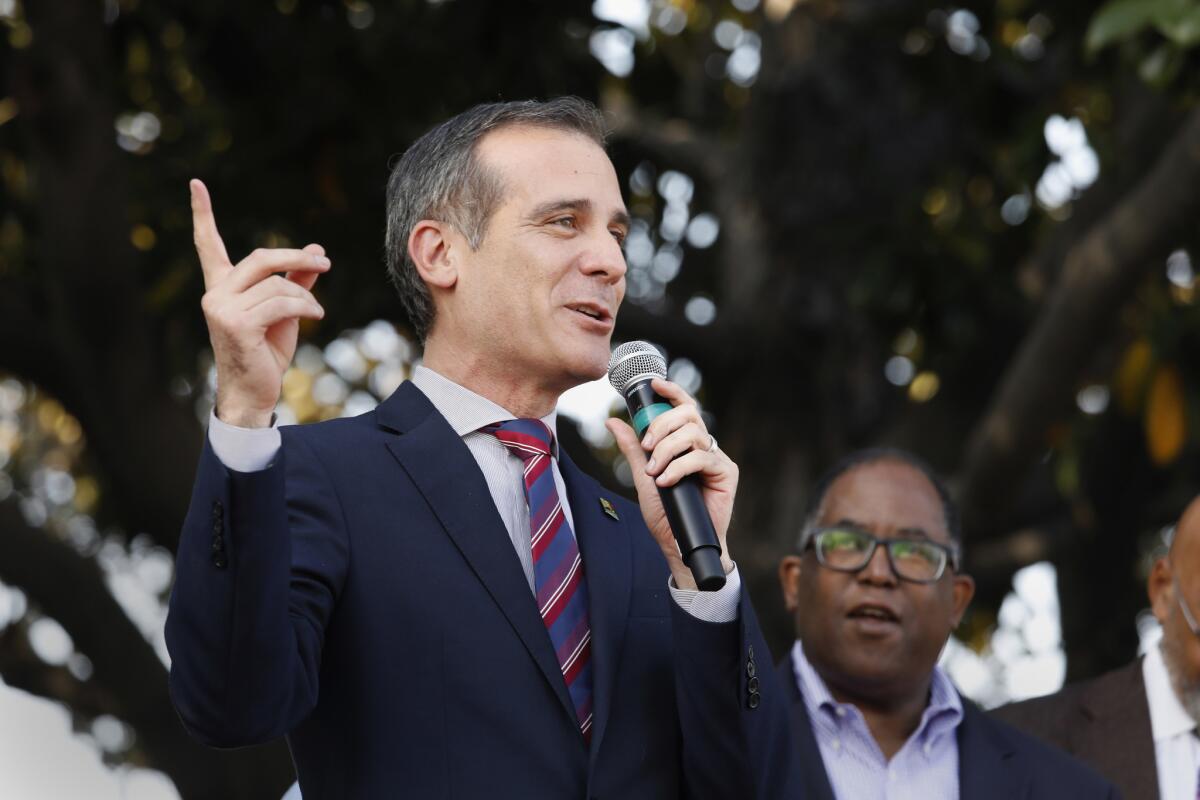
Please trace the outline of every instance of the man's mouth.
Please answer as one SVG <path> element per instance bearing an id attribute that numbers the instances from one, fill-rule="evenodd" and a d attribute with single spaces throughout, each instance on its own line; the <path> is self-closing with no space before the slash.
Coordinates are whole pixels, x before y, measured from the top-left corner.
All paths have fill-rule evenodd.
<path id="1" fill-rule="evenodd" d="M 566 307 L 569 309 L 597 321 L 606 322 L 611 319 L 611 315 L 606 308 L 598 304 L 586 303 L 571 304 Z"/>
<path id="2" fill-rule="evenodd" d="M 847 616 L 854 619 L 864 619 L 898 623 L 900 618 L 890 609 L 885 606 L 867 603 L 854 607 Z"/>

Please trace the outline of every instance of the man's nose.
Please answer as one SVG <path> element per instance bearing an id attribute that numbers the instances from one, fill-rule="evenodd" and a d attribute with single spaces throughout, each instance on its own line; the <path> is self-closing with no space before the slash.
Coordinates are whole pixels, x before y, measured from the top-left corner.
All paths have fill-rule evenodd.
<path id="1" fill-rule="evenodd" d="M 867 563 L 858 573 L 858 580 L 880 585 L 896 585 L 897 577 L 894 572 L 884 544 L 879 542 Z"/>
<path id="2" fill-rule="evenodd" d="M 586 274 L 605 278 L 607 282 L 615 283 L 625 276 L 627 269 L 623 248 L 610 231 L 606 230 L 590 237 L 588 249 L 584 256 L 583 267 Z"/>

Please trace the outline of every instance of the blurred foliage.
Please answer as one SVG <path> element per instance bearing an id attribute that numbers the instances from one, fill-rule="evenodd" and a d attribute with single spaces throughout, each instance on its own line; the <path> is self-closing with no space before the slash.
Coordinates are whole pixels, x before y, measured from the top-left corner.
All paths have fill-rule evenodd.
<path id="1" fill-rule="evenodd" d="M 1200 44 L 1200 4 L 1192 0 L 1110 0 L 1094 15 L 1086 35 L 1086 45 L 1089 51 L 1094 53 L 1114 43 L 1128 40 L 1149 29 L 1153 29 L 1182 50 Z"/>
<path id="2" fill-rule="evenodd" d="M 1094 16 L 1086 34 L 1086 46 L 1091 55 L 1116 43 L 1129 42 L 1151 30 L 1157 34 L 1156 41 L 1141 45 L 1151 49 L 1143 53 L 1135 46 L 1132 50 L 1139 53 L 1138 72 L 1143 79 L 1154 85 L 1162 87 L 1174 80 L 1186 62 L 1185 51 L 1200 44 L 1200 4 L 1194 0 L 1110 0 Z"/>

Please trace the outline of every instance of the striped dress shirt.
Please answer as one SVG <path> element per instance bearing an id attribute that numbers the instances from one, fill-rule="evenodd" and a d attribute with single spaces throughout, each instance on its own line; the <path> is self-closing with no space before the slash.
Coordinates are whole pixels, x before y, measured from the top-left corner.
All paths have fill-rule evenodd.
<path id="1" fill-rule="evenodd" d="M 822 679 L 805 657 L 801 643 L 797 639 L 792 650 L 795 677 L 806 706 L 815 736 L 835 797 L 842 800 L 957 800 L 959 796 L 958 755 L 956 730 L 963 718 L 962 702 L 950 679 L 938 666 L 934 668 L 929 702 L 915 731 L 890 761 L 886 759 L 872 735 L 861 712 L 852 704 L 837 702 Z"/>

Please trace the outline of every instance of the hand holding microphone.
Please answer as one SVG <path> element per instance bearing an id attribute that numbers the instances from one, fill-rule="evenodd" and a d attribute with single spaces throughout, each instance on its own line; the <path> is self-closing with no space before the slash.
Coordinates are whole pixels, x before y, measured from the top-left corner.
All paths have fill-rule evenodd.
<path id="1" fill-rule="evenodd" d="M 626 401 L 635 428 L 615 418 L 606 423 L 631 466 L 640 503 L 647 526 L 663 550 L 678 587 L 714 591 L 722 587 L 732 563 L 727 554 L 726 539 L 738 478 L 738 468 L 716 445 L 715 439 L 708 433 L 694 400 L 683 389 L 665 379 L 666 365 L 662 355 L 649 343 L 634 341 L 615 349 L 609 367 L 609 380 Z"/>

